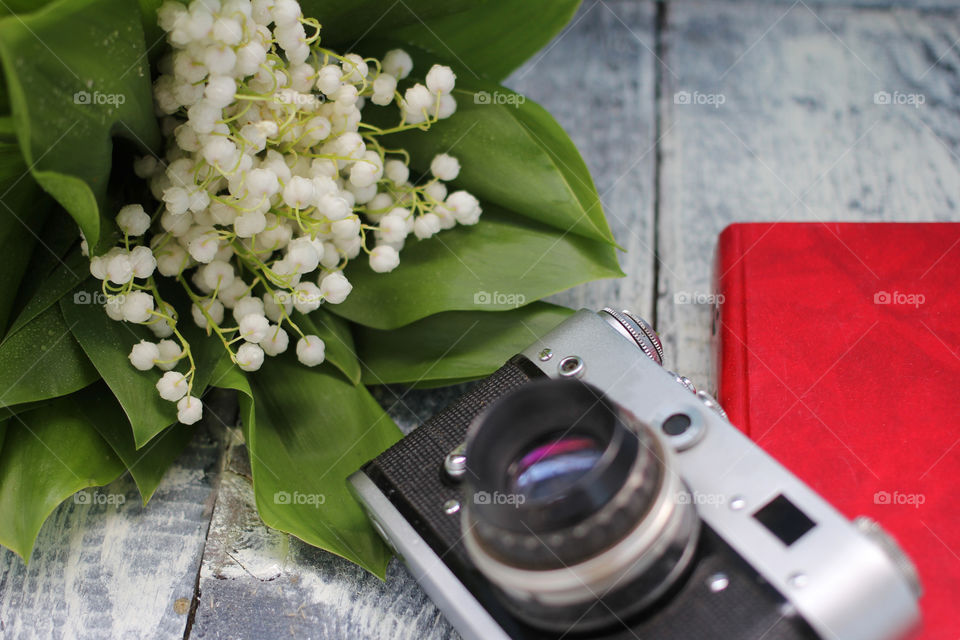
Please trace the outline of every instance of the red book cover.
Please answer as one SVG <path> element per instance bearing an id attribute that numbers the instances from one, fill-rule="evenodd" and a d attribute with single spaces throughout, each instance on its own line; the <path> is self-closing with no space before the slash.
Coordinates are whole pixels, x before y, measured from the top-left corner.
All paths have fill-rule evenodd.
<path id="1" fill-rule="evenodd" d="M 719 236 L 714 282 L 719 308 L 714 333 L 717 395 L 735 425 L 849 517 L 868 515 L 892 533 L 916 564 L 925 590 L 921 603 L 924 620 L 918 637 L 934 640 L 960 639 L 960 492 L 960 238 L 960 223 L 746 223 L 729 225 Z"/>

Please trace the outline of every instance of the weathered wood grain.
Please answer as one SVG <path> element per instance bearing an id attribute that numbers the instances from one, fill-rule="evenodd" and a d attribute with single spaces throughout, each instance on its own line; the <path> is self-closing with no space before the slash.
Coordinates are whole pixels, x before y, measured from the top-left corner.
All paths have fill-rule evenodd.
<path id="1" fill-rule="evenodd" d="M 723 2 L 740 5 L 742 10 L 749 10 L 752 4 L 780 5 L 785 9 L 795 4 L 801 5 L 805 4 L 812 8 L 845 6 L 862 8 L 883 9 L 915 8 L 923 10 L 935 10 L 956 8 L 957 0 L 752 0 L 748 3 L 741 0 L 716 0 L 716 2 Z M 688 0 L 666 0 L 671 4 L 679 4 Z"/>
<path id="2" fill-rule="evenodd" d="M 676 304 L 677 293 L 709 294 L 712 255 L 718 231 L 733 221 L 902 220 L 956 220 L 960 201 L 960 87 L 959 14 L 908 10 L 883 11 L 832 7 L 736 5 L 710 2 L 671 3 L 667 13 L 661 115 L 663 130 L 659 221 L 660 271 L 658 305 L 659 328 L 667 341 L 668 363 L 700 383 L 707 379 L 710 305 Z M 874 103 L 879 91 L 924 101 L 922 105 Z M 705 97 L 696 105 L 696 96 L 722 96 L 722 101 Z"/>
<path id="3" fill-rule="evenodd" d="M 210 639 L 231 639 L 288 637 L 307 638 L 457 638 L 455 633 L 406 570 L 396 559 L 389 565 L 386 584 L 343 559 L 310 546 L 289 535 L 265 527 L 256 512 L 247 453 L 238 436 L 228 451 L 228 462 L 221 482 L 202 563 L 195 617 L 188 637 Z M 374 395 L 405 433 L 412 429 L 465 391 L 467 384 L 429 391 L 408 390 L 397 387 L 375 387 Z"/>
<path id="4" fill-rule="evenodd" d="M 785 9 L 793 4 L 804 5 L 818 10 L 822 7 L 855 7 L 867 9 L 894 9 L 909 8 L 925 10 L 951 9 L 957 6 L 956 0 L 752 0 L 748 2 L 741 0 L 716 0 L 716 2 L 740 5 L 742 10 L 750 10 L 751 6 L 755 4 L 780 6 Z M 670 4 L 680 4 L 689 0 L 666 0 Z"/>
<path id="5" fill-rule="evenodd" d="M 291 536 L 265 527 L 256 512 L 247 453 L 238 432 L 234 432 L 210 525 L 194 606 L 195 612 L 185 637 L 234 640 L 284 637 L 307 638 L 344 638 L 457 639 L 457 634 L 400 562 L 394 560 L 389 564 L 386 584 L 339 557 L 312 547 Z M 426 391 L 405 389 L 395 386 L 373 388 L 374 396 L 406 434 L 469 389 L 469 384 Z"/>
<path id="6" fill-rule="evenodd" d="M 9 550 L 0 550 L 0 639 L 54 638 L 68 640 L 111 638 L 183 638 L 213 503 L 221 446 L 202 430 L 190 447 L 168 471 L 151 502 L 144 507 L 133 481 L 126 475 L 108 486 L 79 493 L 90 500 L 67 500 L 52 514 L 40 532 L 28 567 Z"/>
<path id="7" fill-rule="evenodd" d="M 196 639 L 315 638 L 371 638 L 386 637 L 413 640 L 423 638 L 450 639 L 457 635 L 403 566 L 395 560 L 388 566 L 387 584 L 339 557 L 309 546 L 293 537 L 268 528 L 260 521 L 256 512 L 246 449 L 238 442 L 230 450 L 230 461 L 223 476 L 202 565 L 196 611 L 189 637 Z"/>

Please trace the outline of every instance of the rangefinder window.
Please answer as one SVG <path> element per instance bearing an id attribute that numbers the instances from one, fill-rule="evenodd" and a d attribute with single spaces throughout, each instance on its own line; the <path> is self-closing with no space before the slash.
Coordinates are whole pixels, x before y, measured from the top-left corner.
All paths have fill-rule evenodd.
<path id="1" fill-rule="evenodd" d="M 785 497 L 780 494 L 752 515 L 757 520 L 786 545 L 790 546 L 798 540 L 815 526 L 815 522 L 811 519 Z"/>

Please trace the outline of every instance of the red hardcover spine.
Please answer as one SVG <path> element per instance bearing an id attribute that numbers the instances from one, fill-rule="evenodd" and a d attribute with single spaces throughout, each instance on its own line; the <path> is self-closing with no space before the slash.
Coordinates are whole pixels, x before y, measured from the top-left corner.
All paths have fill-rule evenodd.
<path id="1" fill-rule="evenodd" d="M 745 264 L 743 259 L 742 234 L 742 224 L 733 224 L 726 227 L 719 236 L 715 258 L 713 281 L 715 300 L 712 331 L 713 377 L 713 386 L 716 398 L 723 398 L 723 405 L 732 423 L 750 436 L 751 430 L 749 420 L 749 380 L 746 315 Z"/>

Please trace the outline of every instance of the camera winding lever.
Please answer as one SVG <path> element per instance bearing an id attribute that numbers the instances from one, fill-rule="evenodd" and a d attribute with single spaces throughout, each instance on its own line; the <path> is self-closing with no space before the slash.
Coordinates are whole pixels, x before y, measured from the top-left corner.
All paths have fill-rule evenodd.
<path id="1" fill-rule="evenodd" d="M 610 307 L 606 307 L 599 313 L 606 314 L 608 322 L 619 332 L 629 339 L 634 341 L 639 348 L 652 360 L 658 364 L 663 365 L 663 347 L 658 335 L 651 325 L 638 316 L 627 310 L 617 311 Z"/>

